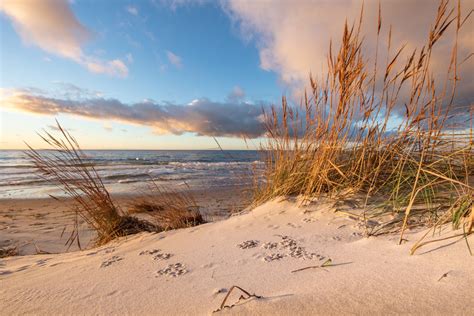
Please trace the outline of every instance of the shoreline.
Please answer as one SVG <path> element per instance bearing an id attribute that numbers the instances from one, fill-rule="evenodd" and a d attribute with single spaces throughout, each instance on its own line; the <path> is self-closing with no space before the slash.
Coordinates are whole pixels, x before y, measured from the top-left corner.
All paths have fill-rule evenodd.
<path id="1" fill-rule="evenodd" d="M 63 198 L 58 201 L 48 197 L 42 198 L 20 199 L 16 198 L 8 199 L 0 199 L 0 248 L 18 247 L 19 255 L 33 254 L 44 251 L 52 253 L 66 252 L 65 242 L 67 241 L 74 218 L 72 213 L 68 211 L 72 204 L 72 198 Z M 243 197 L 240 193 L 241 186 L 232 186 L 217 190 L 199 189 L 189 191 L 194 197 L 204 218 L 210 222 L 224 219 L 230 215 L 243 209 L 246 205 Z M 133 200 L 139 200 L 145 195 L 137 194 L 110 194 L 114 200 L 125 212 Z M 80 233 L 81 247 L 87 249 L 90 241 L 94 238 L 95 234 L 85 223 L 81 221 Z M 78 244 L 72 244 L 69 251 L 79 250 Z"/>

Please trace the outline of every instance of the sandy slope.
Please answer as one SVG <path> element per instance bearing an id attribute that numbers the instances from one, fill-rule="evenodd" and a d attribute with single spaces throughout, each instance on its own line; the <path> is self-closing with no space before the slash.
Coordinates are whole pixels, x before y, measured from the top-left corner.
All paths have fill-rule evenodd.
<path id="1" fill-rule="evenodd" d="M 427 314 L 471 314 L 474 307 L 474 258 L 469 255 L 464 240 L 445 248 L 438 244 L 424 248 L 415 256 L 408 256 L 408 249 L 422 232 L 407 234 L 408 242 L 398 247 L 396 242 L 397 236 L 363 238 L 351 219 L 336 217 L 328 205 L 317 203 L 298 208 L 294 202 L 269 202 L 246 214 L 193 228 L 154 234 L 142 234 L 127 238 L 93 250 L 53 255 L 37 255 L 2 259 L 0 265 L 0 314 L 209 314 L 219 306 L 231 285 L 238 285 L 265 298 L 242 301 L 236 306 L 220 313 L 289 315 L 293 314 L 394 314 L 398 313 Z M 292 273 L 296 269 L 320 264 L 329 258 L 333 260 L 334 266 L 323 269 L 310 269 Z M 229 300 L 229 304 L 235 303 L 239 295 L 233 294 Z"/>

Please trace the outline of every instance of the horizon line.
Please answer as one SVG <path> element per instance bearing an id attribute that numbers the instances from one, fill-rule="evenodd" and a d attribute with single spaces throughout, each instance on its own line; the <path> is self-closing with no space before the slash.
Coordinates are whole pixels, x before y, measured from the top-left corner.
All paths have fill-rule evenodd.
<path id="1" fill-rule="evenodd" d="M 218 148 L 214 149 L 163 149 L 126 149 L 122 148 L 104 149 L 88 149 L 90 148 L 83 149 L 81 148 L 82 151 L 88 151 L 86 150 L 93 151 L 119 151 L 123 150 L 130 151 L 257 151 L 260 149 L 222 149 Z M 0 148 L 0 151 L 27 151 L 30 149 L 26 148 L 20 149 L 19 147 L 18 149 L 12 148 Z M 54 151 L 56 149 L 43 148 L 35 149 L 36 150 L 50 150 Z"/>

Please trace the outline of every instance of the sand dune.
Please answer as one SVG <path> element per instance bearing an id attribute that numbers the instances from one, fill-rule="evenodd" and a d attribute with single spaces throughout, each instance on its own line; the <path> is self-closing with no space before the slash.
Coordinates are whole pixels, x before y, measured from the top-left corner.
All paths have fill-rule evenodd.
<path id="1" fill-rule="evenodd" d="M 273 201 L 246 213 L 228 219 L 191 228 L 152 234 L 145 233 L 118 240 L 99 248 L 60 254 L 19 256 L 0 259 L 0 296 L 1 314 L 163 314 L 209 314 L 218 309 L 231 286 L 238 285 L 250 293 L 263 297 L 237 301 L 241 293 L 231 293 L 227 305 L 237 304 L 218 313 L 278 315 L 299 314 L 396 314 L 400 313 L 421 314 L 470 314 L 474 305 L 474 257 L 470 256 L 464 240 L 444 248 L 441 242 L 423 248 L 414 256 L 409 256 L 409 249 L 424 231 L 409 232 L 406 243 L 397 246 L 397 236 L 391 235 L 374 238 L 365 238 L 353 219 L 335 216 L 331 203 L 317 202 L 301 207 L 294 201 Z M 332 260 L 332 266 L 294 271 L 310 266 L 319 266 Z M 473 236 L 468 239 L 474 244 Z M 447 229 L 445 234 L 453 234 Z"/>

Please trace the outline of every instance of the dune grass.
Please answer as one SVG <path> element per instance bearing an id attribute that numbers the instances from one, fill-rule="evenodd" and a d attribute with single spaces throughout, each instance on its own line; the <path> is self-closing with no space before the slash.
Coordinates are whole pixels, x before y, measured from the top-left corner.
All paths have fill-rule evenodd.
<path id="1" fill-rule="evenodd" d="M 9 246 L 11 247 L 6 247 L 0 248 L 0 258 L 4 258 L 13 256 L 17 256 L 19 252 L 17 246 Z"/>
<path id="2" fill-rule="evenodd" d="M 473 167 L 472 108 L 468 105 L 463 108 L 455 102 L 456 88 L 460 64 L 466 60 L 457 55 L 457 37 L 469 15 L 463 16 L 460 3 L 451 8 L 449 2 L 441 0 L 425 45 L 410 52 L 405 52 L 405 45 L 397 49 L 392 48 L 392 27 L 388 29 L 387 44 L 381 43 L 383 23 L 380 7 L 376 35 L 377 47 L 373 58 L 364 56 L 364 38 L 361 32 L 363 8 L 358 22 L 351 26 L 346 21 L 340 47 L 336 50 L 329 44 L 327 75 L 318 80 L 310 76 L 309 85 L 300 106 L 290 106 L 283 96 L 281 108 L 274 107 L 265 113 L 265 123 L 268 139 L 261 147 L 265 167 L 263 181 L 255 181 L 255 205 L 281 195 L 302 195 L 308 197 L 362 195 L 367 209 L 374 214 L 404 215 L 395 222 L 402 241 L 414 208 L 422 208 L 426 224 L 439 225 L 451 221 L 455 228 L 464 227 L 465 234 L 472 233 L 474 220 L 472 174 Z M 446 56 L 447 70 L 445 82 L 437 82 L 433 74 L 431 57 L 436 46 L 449 31 L 452 35 L 452 56 Z M 381 47 L 385 47 L 386 61 L 381 60 Z M 374 201 L 383 201 L 374 207 Z"/>
<path id="3" fill-rule="evenodd" d="M 392 45 L 392 27 L 388 28 L 386 44 L 382 42 L 383 19 L 379 9 L 376 34 L 376 49 L 373 56 L 365 57 L 364 38 L 361 29 L 363 18 L 363 7 L 357 24 L 345 24 L 340 46 L 336 50 L 330 42 L 327 63 L 327 73 L 319 78 L 309 77 L 309 86 L 299 106 L 290 106 L 284 96 L 281 107 L 264 112 L 264 122 L 267 132 L 266 140 L 261 148 L 264 164 L 263 181 L 254 181 L 254 204 L 258 204 L 279 196 L 300 195 L 308 197 L 330 197 L 363 196 L 366 218 L 381 217 L 390 213 L 395 219 L 385 224 L 400 232 L 399 242 L 403 242 L 406 229 L 413 225 L 411 219 L 434 228 L 450 221 L 455 229 L 463 228 L 463 236 L 473 233 L 474 222 L 472 172 L 474 164 L 473 156 L 472 105 L 461 107 L 455 99 L 460 66 L 471 56 L 458 56 L 457 43 L 458 35 L 470 14 L 463 15 L 460 2 L 453 6 L 447 1 L 441 0 L 424 45 L 407 53 L 406 46 L 394 49 Z M 138 231 L 180 228 L 202 223 L 202 219 L 192 198 L 177 192 L 165 192 L 155 184 L 149 196 L 131 206 L 131 213 L 148 212 L 161 226 L 155 226 L 124 213 L 113 201 L 93 165 L 83 162 L 84 155 L 75 139 L 58 124 L 62 137 L 57 138 L 47 132 L 40 137 L 54 149 L 49 152 L 36 151 L 31 146 L 27 154 L 44 178 L 60 186 L 75 202 L 74 212 L 98 232 L 97 244 L 102 244 L 114 238 Z M 452 55 L 446 57 L 446 73 L 443 83 L 433 73 L 432 56 L 437 45 L 452 40 Z M 68 243 L 79 242 L 77 220 Z M 422 240 L 412 250 L 422 245 Z M 453 38 L 445 38 L 449 32 Z"/>
<path id="4" fill-rule="evenodd" d="M 150 179 L 148 191 L 133 202 L 129 210 L 129 214 L 144 213 L 149 214 L 160 227 L 164 230 L 176 229 L 190 227 L 206 223 L 199 211 L 199 207 L 191 194 L 189 189 L 184 191 L 166 190 L 154 181 Z"/>
<path id="5" fill-rule="evenodd" d="M 202 218 L 196 209 L 191 214 L 180 209 L 189 201 L 189 194 L 176 192 L 172 194 L 160 192 L 150 192 L 148 197 L 153 197 L 155 193 L 161 193 L 158 198 L 154 198 L 152 206 L 166 205 L 166 212 L 160 213 L 161 221 L 154 223 L 139 219 L 124 211 L 115 203 L 94 166 L 85 160 L 85 156 L 75 138 L 57 122 L 60 135 L 55 136 L 46 131 L 39 135 L 52 149 L 47 151 L 38 151 L 28 145 L 29 149 L 26 154 L 30 159 L 37 172 L 42 178 L 63 190 L 74 202 L 74 206 L 69 210 L 75 214 L 72 232 L 65 245 L 72 245 L 75 241 L 81 249 L 79 237 L 79 218 L 83 219 L 86 223 L 96 231 L 97 237 L 95 241 L 95 245 L 102 245 L 116 238 L 145 231 L 154 232 L 183 227 L 189 225 L 202 223 Z M 130 208 L 135 209 L 143 208 L 144 204 L 138 204 Z"/>

